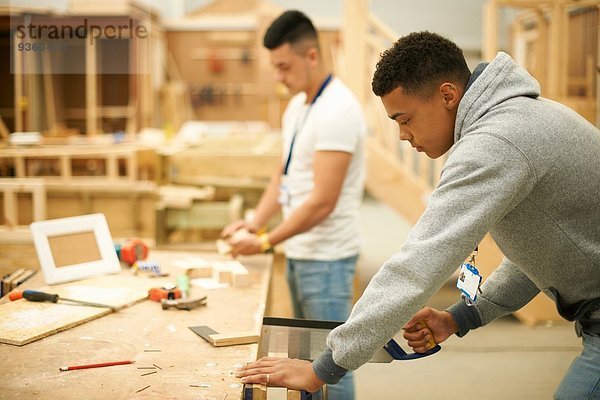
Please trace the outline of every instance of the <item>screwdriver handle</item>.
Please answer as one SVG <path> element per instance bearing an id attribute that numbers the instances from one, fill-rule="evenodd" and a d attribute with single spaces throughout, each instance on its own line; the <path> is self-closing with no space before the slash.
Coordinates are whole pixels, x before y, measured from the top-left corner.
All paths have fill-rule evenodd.
<path id="1" fill-rule="evenodd" d="M 59 296 L 58 294 L 51 294 L 43 292 L 36 291 L 30 290 L 24 290 L 23 293 L 23 298 L 30 301 L 38 302 L 42 302 L 46 301 L 54 303 L 57 303 Z"/>

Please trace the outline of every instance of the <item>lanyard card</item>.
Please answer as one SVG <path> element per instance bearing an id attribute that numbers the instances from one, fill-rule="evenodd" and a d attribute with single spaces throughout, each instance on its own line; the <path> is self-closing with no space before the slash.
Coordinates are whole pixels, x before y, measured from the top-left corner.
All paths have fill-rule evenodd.
<path id="1" fill-rule="evenodd" d="M 291 196 L 288 186 L 285 183 L 281 183 L 279 188 L 279 192 L 278 203 L 283 206 L 290 206 Z"/>
<path id="2" fill-rule="evenodd" d="M 475 266 L 469 263 L 463 263 L 460 268 L 459 277 L 457 281 L 457 287 L 472 303 L 476 300 L 478 291 L 482 280 L 482 277 Z"/>

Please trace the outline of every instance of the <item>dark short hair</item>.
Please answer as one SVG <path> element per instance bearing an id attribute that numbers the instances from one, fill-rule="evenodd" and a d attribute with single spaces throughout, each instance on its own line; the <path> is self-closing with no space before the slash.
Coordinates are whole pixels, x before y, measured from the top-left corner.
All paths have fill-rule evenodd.
<path id="1" fill-rule="evenodd" d="M 425 31 L 412 33 L 399 39 L 392 47 L 382 53 L 381 58 L 377 64 L 372 83 L 372 90 L 378 96 L 383 96 L 388 94 L 399 86 L 409 95 L 417 95 L 423 97 L 429 97 L 440 83 L 447 81 L 459 83 L 465 87 L 471 75 L 462 51 L 455 43 L 437 34 Z"/>
<path id="2" fill-rule="evenodd" d="M 312 22 L 306 15 L 299 11 L 295 10 L 289 10 L 282 14 L 271 23 L 264 36 L 263 41 L 264 46 L 270 50 L 274 49 L 286 43 L 293 45 L 307 39 L 317 41 L 317 32 Z"/>

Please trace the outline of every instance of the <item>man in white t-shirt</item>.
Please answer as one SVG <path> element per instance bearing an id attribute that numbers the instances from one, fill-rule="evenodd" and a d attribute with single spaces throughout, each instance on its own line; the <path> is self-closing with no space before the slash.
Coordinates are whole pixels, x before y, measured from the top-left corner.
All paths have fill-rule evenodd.
<path id="1" fill-rule="evenodd" d="M 223 230 L 222 236 L 229 239 L 233 256 L 271 251 L 273 246 L 285 241 L 287 273 L 296 318 L 345 321 L 351 312 L 353 292 L 353 279 L 360 246 L 358 231 L 358 210 L 362 199 L 364 178 L 364 153 L 363 144 L 366 133 L 366 122 L 359 103 L 351 91 L 325 68 L 321 55 L 316 31 L 310 19 L 298 11 L 286 11 L 274 21 L 265 33 L 264 44 L 270 51 L 271 62 L 276 71 L 276 76 L 294 95 L 285 111 L 282 121 L 283 145 L 281 162 L 261 198 L 252 221 L 235 221 Z M 328 388 L 328 398 L 350 400 L 354 398 L 352 375 L 348 374 L 339 383 Z M 280 208 L 283 212 L 283 222 L 269 232 L 256 234 Z M 239 229 L 247 229 L 251 235 L 233 235 Z"/>

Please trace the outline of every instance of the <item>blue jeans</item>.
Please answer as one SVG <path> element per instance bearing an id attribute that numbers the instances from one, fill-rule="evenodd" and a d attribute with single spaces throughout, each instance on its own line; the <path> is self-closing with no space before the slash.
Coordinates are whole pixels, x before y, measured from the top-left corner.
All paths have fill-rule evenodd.
<path id="1" fill-rule="evenodd" d="M 343 259 L 328 261 L 287 259 L 287 279 L 291 294 L 294 316 L 298 318 L 320 320 L 345 321 L 348 317 L 352 308 L 353 290 L 353 280 L 358 256 L 354 256 Z M 354 382 L 352 373 L 348 372 L 337 384 L 327 386 L 327 400 L 354 400 Z"/>
<path id="2" fill-rule="evenodd" d="M 554 395 L 555 400 L 577 399 L 578 400 L 600 400 L 600 336 L 587 334 L 584 330 L 582 334 L 584 348 L 581 354 L 572 363 L 567 373 L 563 378 L 559 386 Z"/>

